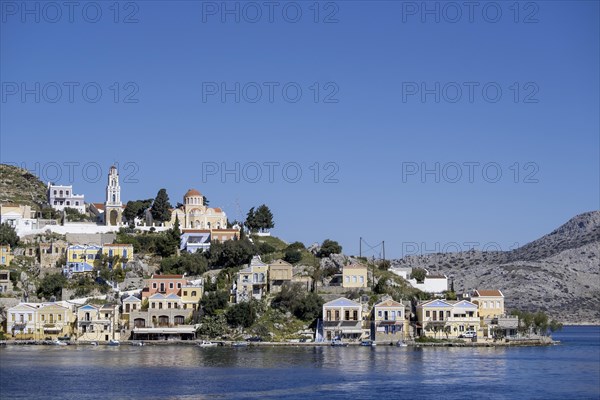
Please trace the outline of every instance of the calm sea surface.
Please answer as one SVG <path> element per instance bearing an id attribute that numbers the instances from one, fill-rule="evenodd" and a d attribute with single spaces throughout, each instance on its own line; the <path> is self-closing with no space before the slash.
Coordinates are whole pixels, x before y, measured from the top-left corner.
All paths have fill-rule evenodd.
<path id="1" fill-rule="evenodd" d="M 398 348 L 390 346 L 334 348 L 205 348 L 174 346 L 122 347 L 92 346 L 8 346 L 0 349 L 0 399 L 94 399 L 107 398 L 139 399 L 256 398 L 315 398 L 466 399 L 470 398 L 495 399 L 600 399 L 600 326 L 590 327 L 568 327 L 553 336 L 563 342 L 560 346 L 515 348 Z"/>

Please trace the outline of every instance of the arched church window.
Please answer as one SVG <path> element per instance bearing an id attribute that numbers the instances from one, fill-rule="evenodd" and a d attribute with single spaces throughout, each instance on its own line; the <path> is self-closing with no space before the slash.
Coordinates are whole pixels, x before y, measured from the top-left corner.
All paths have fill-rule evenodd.
<path id="1" fill-rule="evenodd" d="M 114 193 L 112 196 L 112 201 L 113 203 L 116 202 L 116 196 Z"/>

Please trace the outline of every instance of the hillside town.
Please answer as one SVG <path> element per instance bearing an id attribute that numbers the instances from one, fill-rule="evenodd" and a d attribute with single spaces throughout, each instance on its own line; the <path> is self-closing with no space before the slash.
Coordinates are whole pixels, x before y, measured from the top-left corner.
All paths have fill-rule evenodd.
<path id="1" fill-rule="evenodd" d="M 453 281 L 443 274 L 430 273 L 427 269 L 391 265 L 388 260 L 345 256 L 340 245 L 332 239 L 306 247 L 301 242 L 287 243 L 271 235 L 273 215 L 266 205 L 250 209 L 244 222 L 229 221 L 223 208 L 209 207 L 207 198 L 196 189 L 189 189 L 174 208 L 162 188 L 154 199 L 122 203 L 118 169 L 113 165 L 108 174 L 104 202 L 86 202 L 84 194 L 75 194 L 72 185 L 46 184 L 46 204 L 39 206 L 9 202 L 0 204 L 2 230 L 0 252 L 0 333 L 7 342 L 24 342 L 118 344 L 122 342 L 187 341 L 314 343 L 332 344 L 481 343 L 519 343 L 560 327 L 542 313 L 508 312 L 502 288 L 473 288 L 463 293 L 455 293 Z"/>

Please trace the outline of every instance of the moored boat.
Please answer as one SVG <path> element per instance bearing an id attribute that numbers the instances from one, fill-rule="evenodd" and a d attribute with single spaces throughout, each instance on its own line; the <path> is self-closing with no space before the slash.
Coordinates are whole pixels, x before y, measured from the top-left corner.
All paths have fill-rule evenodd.
<path id="1" fill-rule="evenodd" d="M 212 342 L 203 340 L 203 341 L 197 343 L 198 346 L 201 347 L 215 347 L 219 344 Z"/>

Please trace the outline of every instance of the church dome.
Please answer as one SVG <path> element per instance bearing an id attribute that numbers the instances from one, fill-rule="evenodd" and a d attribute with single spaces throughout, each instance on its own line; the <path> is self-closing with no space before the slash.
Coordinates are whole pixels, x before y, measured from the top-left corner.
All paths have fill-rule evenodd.
<path id="1" fill-rule="evenodd" d="M 203 195 L 198 191 L 195 189 L 189 189 L 184 196 L 184 199 L 188 197 L 198 197 Z"/>

